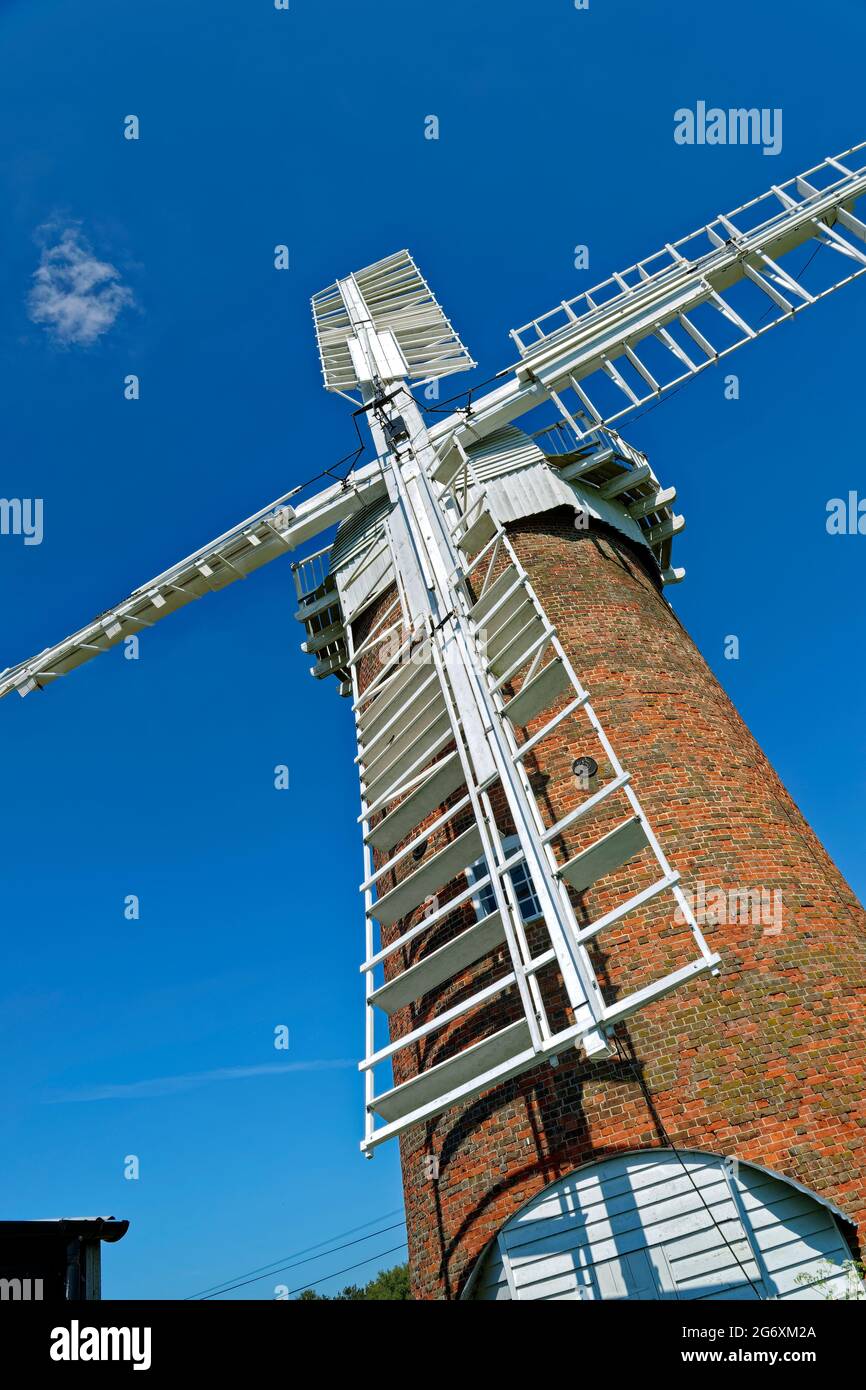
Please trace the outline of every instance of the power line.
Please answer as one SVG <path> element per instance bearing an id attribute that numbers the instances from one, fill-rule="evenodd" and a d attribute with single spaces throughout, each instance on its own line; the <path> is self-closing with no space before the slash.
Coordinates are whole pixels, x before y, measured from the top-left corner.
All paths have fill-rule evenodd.
<path id="1" fill-rule="evenodd" d="M 294 487 L 287 497 L 295 495 L 327 477 L 344 485 L 348 484 L 348 478 L 361 456 L 367 451 L 368 445 L 361 432 L 357 417 L 369 407 L 362 406 L 359 410 L 352 411 L 352 420 L 358 440 L 358 445 L 327 468 Z M 504 373 L 500 372 L 492 377 L 440 403 L 436 407 L 426 406 L 421 408 L 433 412 L 453 401 L 461 399 L 465 396 L 471 397 L 473 393 L 501 377 Z M 344 473 L 337 472 L 348 460 L 348 467 Z"/>
<path id="2" fill-rule="evenodd" d="M 403 1226 L 406 1222 L 400 1221 L 390 1226 L 382 1228 L 318 1254 L 308 1256 L 307 1258 L 274 1268 L 268 1268 L 266 1272 L 230 1285 L 205 1295 L 201 1301 L 205 1301 L 231 1291 L 246 1284 L 257 1282 L 292 1268 L 321 1259 L 325 1255 L 329 1255 Z"/>
<path id="3" fill-rule="evenodd" d="M 289 496 L 297 494 L 324 478 L 328 476 L 331 480 L 346 484 L 348 477 L 361 455 L 366 449 L 366 444 L 362 442 L 359 447 L 343 456 L 328 468 L 321 470 L 318 474 L 295 486 Z M 338 474 L 334 471 L 338 469 L 349 459 L 349 466 L 344 475 Z"/>
<path id="4" fill-rule="evenodd" d="M 489 384 L 502 378 L 506 373 L 508 368 L 497 373 L 483 381 L 475 384 L 466 390 L 442 401 L 438 401 L 435 405 L 418 403 L 420 409 L 432 414 L 443 413 L 446 407 L 458 400 L 468 397 L 467 408 L 471 407 L 471 398 L 473 394 Z"/>
<path id="5" fill-rule="evenodd" d="M 354 1234 L 391 1216 L 396 1215 L 399 1209 L 393 1210 L 324 1240 L 250 1270 L 238 1274 L 186 1297 L 185 1301 L 202 1298 L 207 1295 L 221 1291 L 226 1285 L 233 1284 L 238 1280 L 243 1280 L 250 1276 L 267 1277 L 269 1273 L 277 1272 L 281 1269 L 290 1268 L 297 1264 L 311 1262 L 298 1258 L 319 1250 L 319 1255 L 311 1255 L 309 1259 L 315 1259 L 338 1251 L 360 1241 L 347 1241 L 342 1245 L 332 1246 L 332 1242 Z M 368 1239 L 404 1224 L 406 1219 L 402 1219 L 393 1225 L 379 1228 L 358 1240 Z M 283 1264 L 283 1260 L 294 1263 Z M 332 1248 L 324 1250 L 325 1245 Z"/>
<path id="6" fill-rule="evenodd" d="M 229 1290 L 223 1286 L 239 1287 L 238 1281 L 252 1282 L 278 1272 L 320 1258 L 394 1229 L 405 1224 L 404 1218 L 390 1226 L 380 1228 L 354 1240 L 347 1241 L 340 1245 L 332 1246 L 332 1242 L 353 1234 L 398 1213 L 399 1209 L 393 1210 L 308 1247 L 237 1275 L 187 1297 L 181 1301 L 202 1300 Z M 310 1251 L 319 1251 L 319 1255 L 309 1255 Z M 324 1246 L 333 1247 L 323 1251 Z M 299 1256 L 310 1256 L 300 1260 Z M 282 1261 L 292 1262 L 283 1264 Z"/>
<path id="7" fill-rule="evenodd" d="M 289 1295 L 300 1292 L 333 1278 L 359 1268 L 375 1259 L 381 1258 L 404 1248 L 406 1242 L 402 1241 L 399 1245 L 390 1248 L 353 1265 L 334 1272 L 330 1275 L 322 1277 L 312 1283 L 301 1286 L 289 1291 Z"/>
<path id="8" fill-rule="evenodd" d="M 404 1248 L 406 1244 L 405 1239 L 397 1245 L 368 1257 L 363 1260 L 352 1265 L 330 1273 L 315 1280 L 288 1291 L 288 1296 L 298 1293 L 358 1268 L 373 1261 L 395 1252 Z M 249 1280 L 233 1285 L 229 1288 L 221 1291 L 223 1293 L 230 1292 L 257 1280 Z M 215 1294 L 208 1297 L 216 1297 L 220 1295 Z"/>

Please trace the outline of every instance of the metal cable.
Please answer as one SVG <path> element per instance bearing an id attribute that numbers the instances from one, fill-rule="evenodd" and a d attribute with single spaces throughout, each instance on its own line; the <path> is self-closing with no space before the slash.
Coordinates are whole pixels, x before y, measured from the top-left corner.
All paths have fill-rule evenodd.
<path id="1" fill-rule="evenodd" d="M 404 1248 L 406 1244 L 405 1240 L 396 1246 L 377 1253 L 355 1264 L 348 1266 L 288 1291 L 288 1296 L 301 1292 L 316 1285 L 360 1267 Z M 226 1289 L 221 1290 L 221 1293 L 227 1293 L 257 1280 L 251 1279 L 232 1285 Z M 220 1296 L 220 1294 L 210 1294 L 203 1301 Z M 258 1276 L 263 1278 L 268 1276 Z M 273 1271 L 277 1273 L 281 1271 Z"/>
<path id="2" fill-rule="evenodd" d="M 396 1210 L 355 1227 L 294 1253 L 237 1275 L 189 1296 L 181 1301 L 204 1300 L 210 1297 L 215 1297 L 231 1288 L 242 1286 L 242 1282 L 253 1282 L 284 1270 L 318 1259 L 396 1228 L 405 1224 L 405 1220 L 380 1228 L 355 1239 L 322 1251 L 322 1246 L 330 1246 L 334 1240 L 340 1240 L 342 1236 L 348 1236 L 396 1213 Z M 309 1251 L 320 1251 L 315 1255 L 309 1255 Z M 288 1260 L 287 1264 L 280 1264 L 280 1260 Z M 299 1260 L 298 1256 L 309 1256 Z"/>

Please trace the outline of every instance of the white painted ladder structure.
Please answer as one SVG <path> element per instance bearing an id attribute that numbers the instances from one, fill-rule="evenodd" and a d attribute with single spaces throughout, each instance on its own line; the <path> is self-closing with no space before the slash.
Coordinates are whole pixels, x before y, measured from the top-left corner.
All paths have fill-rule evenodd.
<path id="1" fill-rule="evenodd" d="M 607 1036 L 617 1022 L 706 971 L 717 971 L 720 958 L 709 950 L 678 882 L 600 722 L 502 527 L 494 518 L 467 458 L 441 483 L 442 466 L 406 387 L 380 406 L 383 423 L 399 411 L 401 440 L 390 452 L 388 466 L 401 476 L 412 475 L 416 491 L 403 516 L 431 571 L 444 570 L 447 617 L 437 622 L 433 613 L 418 638 L 410 632 L 363 693 L 357 676 L 361 659 L 387 640 L 395 641 L 394 620 L 403 621 L 402 605 L 396 599 L 352 657 L 365 851 L 367 1029 L 365 1150 L 578 1044 L 591 1056 L 608 1055 Z M 586 944 L 664 894 L 692 931 L 698 953 L 681 968 L 607 1003 Z M 533 791 L 525 760 L 572 715 L 587 720 L 614 774 L 609 781 L 548 826 Z M 495 979 L 437 1011 L 384 1045 L 377 1044 L 376 1012 L 389 1015 L 456 981 L 465 970 L 497 951 L 502 953 Z M 652 883 L 591 923 L 580 926 L 569 890 L 583 892 L 647 850 L 659 865 Z M 626 798 L 630 815 L 571 859 L 558 862 L 557 847 L 568 828 L 616 795 Z M 512 872 L 520 869 L 542 909 L 547 942 L 533 945 L 522 920 Z M 477 918 L 439 947 L 396 970 L 417 942 L 475 903 Z M 470 1023 L 467 1041 L 427 1067 L 417 1059 L 440 1030 Z M 377 1090 L 375 1072 L 407 1049 L 415 1049 L 414 1076 Z M 574 1021 L 558 1026 L 551 1019 L 552 967 L 559 967 Z M 501 995 L 516 990 L 517 1017 L 502 1028 Z M 503 797 L 518 845 L 506 849 L 501 810 Z M 542 727 L 521 742 L 518 732 L 544 715 Z M 446 841 L 427 857 L 428 840 L 438 831 Z M 483 858 L 481 877 L 463 878 Z M 481 722 L 469 718 L 473 700 Z"/>
<path id="2" fill-rule="evenodd" d="M 866 192 L 866 141 L 824 161 L 639 262 L 511 332 L 521 355 L 509 378 L 474 402 L 471 415 L 447 417 L 430 430 L 435 444 L 451 439 L 469 445 L 546 401 L 552 401 L 579 437 L 599 423 L 611 425 L 728 357 L 731 353 L 866 273 L 866 223 L 853 209 Z M 816 283 L 812 290 L 804 285 L 806 265 L 794 268 L 789 257 L 800 248 L 806 249 Z M 584 411 L 591 424 L 578 423 Z"/>
<path id="3" fill-rule="evenodd" d="M 516 375 L 540 381 L 553 397 L 569 386 L 593 423 L 613 424 L 866 272 L 866 225 L 852 210 L 866 189 L 865 145 L 846 152 L 854 168 L 833 157 L 703 227 L 511 333 L 523 359 Z M 827 247 L 831 262 L 829 282 L 812 292 L 789 270 L 791 253 L 804 245 L 814 253 Z M 574 415 L 559 401 L 565 416 L 574 424 Z"/>

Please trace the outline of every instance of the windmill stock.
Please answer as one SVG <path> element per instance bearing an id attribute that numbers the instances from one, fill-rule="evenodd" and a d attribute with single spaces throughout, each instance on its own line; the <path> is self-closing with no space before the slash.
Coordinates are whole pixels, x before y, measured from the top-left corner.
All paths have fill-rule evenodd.
<path id="1" fill-rule="evenodd" d="M 485 1097 L 576 1054 L 587 1068 L 610 1066 L 623 1025 L 674 994 L 692 999 L 724 965 L 724 955 L 709 947 L 657 821 L 671 822 L 647 771 L 650 798 L 621 756 L 617 710 L 597 713 L 581 662 L 580 619 L 562 618 L 530 536 L 570 511 L 574 535 L 558 541 L 557 564 L 588 534 L 625 551 L 658 592 L 685 576 L 672 562 L 672 543 L 684 524 L 645 455 L 622 438 L 619 424 L 866 271 L 866 225 L 855 209 L 866 188 L 863 144 L 807 171 L 517 329 L 511 335 L 519 356 L 494 388 L 428 427 L 412 389 L 475 366 L 407 251 L 344 277 L 312 299 L 325 387 L 345 397 L 369 428 L 374 456 L 344 479 L 301 499 L 292 491 L 177 563 L 70 637 L 0 675 L 0 694 L 29 694 L 183 606 L 338 527 L 335 543 L 293 565 L 299 612 L 316 678 L 334 677 L 351 705 L 357 730 L 364 860 L 365 1104 L 364 1153 L 397 1134 L 404 1136 L 404 1182 L 421 1202 L 406 1172 L 412 1132 L 431 1135 Z M 562 773 L 574 750 L 584 755 L 580 777 Z M 458 1283 L 478 1254 L 478 1241 L 463 1251 Z M 811 277 L 793 266 L 805 249 Z M 659 623 L 670 611 L 659 596 Z"/>

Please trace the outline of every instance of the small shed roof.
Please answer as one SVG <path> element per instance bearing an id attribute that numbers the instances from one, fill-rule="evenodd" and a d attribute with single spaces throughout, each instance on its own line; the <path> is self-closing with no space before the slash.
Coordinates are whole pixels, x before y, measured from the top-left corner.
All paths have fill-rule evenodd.
<path id="1" fill-rule="evenodd" d="M 76 1237 L 113 1243 L 121 1239 L 128 1232 L 129 1220 L 117 1220 L 113 1216 L 105 1217 L 88 1217 L 60 1218 L 25 1220 L 0 1220 L 0 1242 L 5 1238 L 46 1238 L 54 1234 L 71 1238 Z"/>

